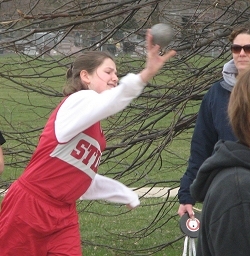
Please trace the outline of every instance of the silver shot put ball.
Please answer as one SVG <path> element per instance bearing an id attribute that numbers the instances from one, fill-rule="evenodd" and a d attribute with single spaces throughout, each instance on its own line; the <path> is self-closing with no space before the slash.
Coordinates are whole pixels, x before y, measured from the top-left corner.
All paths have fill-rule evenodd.
<path id="1" fill-rule="evenodd" d="M 158 45 L 163 49 L 167 47 L 169 43 L 173 40 L 174 34 L 174 33 L 171 27 L 167 24 L 161 23 L 160 23 L 153 25 L 151 28 L 151 34 L 153 37 L 153 43 Z"/>

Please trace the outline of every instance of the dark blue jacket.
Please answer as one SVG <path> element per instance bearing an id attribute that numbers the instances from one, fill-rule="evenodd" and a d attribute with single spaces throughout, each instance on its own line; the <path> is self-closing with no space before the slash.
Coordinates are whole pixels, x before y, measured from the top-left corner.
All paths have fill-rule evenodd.
<path id="1" fill-rule="evenodd" d="M 196 177 L 198 170 L 203 162 L 212 155 L 214 148 L 215 144 L 220 140 L 227 140 L 236 141 L 236 139 L 229 124 L 227 112 L 227 108 L 230 95 L 232 87 L 228 86 L 224 80 L 221 80 L 212 85 L 212 86 L 209 90 L 205 95 L 202 101 L 196 122 L 194 131 L 191 142 L 190 157 L 188 162 L 188 166 L 186 171 L 181 179 L 180 188 L 178 194 L 180 204 L 195 204 L 195 200 L 191 197 L 190 190 L 190 186 Z"/>

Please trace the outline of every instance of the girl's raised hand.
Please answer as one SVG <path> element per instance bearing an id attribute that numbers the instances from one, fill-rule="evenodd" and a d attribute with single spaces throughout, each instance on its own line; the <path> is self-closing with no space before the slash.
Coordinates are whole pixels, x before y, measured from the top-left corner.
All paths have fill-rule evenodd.
<path id="1" fill-rule="evenodd" d="M 158 71 L 162 68 L 166 61 L 167 61 L 171 58 L 176 55 L 176 51 L 172 50 L 166 52 L 162 55 L 158 54 L 160 53 L 160 46 L 158 45 L 154 45 L 153 42 L 153 38 L 151 34 L 151 30 L 149 29 L 148 28 L 146 36 L 147 52 L 147 56 L 146 65 L 144 69 L 140 72 L 141 77 L 144 82 L 148 82 L 152 77 L 156 75 Z"/>

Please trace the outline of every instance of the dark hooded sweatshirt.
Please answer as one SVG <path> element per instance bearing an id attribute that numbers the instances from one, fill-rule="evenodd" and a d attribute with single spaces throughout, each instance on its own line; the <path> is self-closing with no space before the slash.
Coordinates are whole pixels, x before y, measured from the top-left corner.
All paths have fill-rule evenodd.
<path id="1" fill-rule="evenodd" d="M 197 202 L 203 202 L 201 221 L 201 225 L 197 245 L 197 256 L 245 256 L 250 255 L 250 148 L 239 143 L 227 141 L 219 141 L 215 147 L 215 153 L 205 161 L 199 170 L 196 178 L 190 188 L 191 195 Z"/>

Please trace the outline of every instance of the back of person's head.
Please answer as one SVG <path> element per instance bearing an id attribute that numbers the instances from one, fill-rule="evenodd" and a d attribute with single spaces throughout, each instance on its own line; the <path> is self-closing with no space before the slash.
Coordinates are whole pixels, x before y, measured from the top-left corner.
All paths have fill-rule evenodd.
<path id="1" fill-rule="evenodd" d="M 228 37 L 230 42 L 233 43 L 235 38 L 240 34 L 250 34 L 250 29 L 249 25 L 244 25 L 246 26 L 240 26 L 235 28 Z"/>
<path id="2" fill-rule="evenodd" d="M 240 142 L 250 147 L 250 67 L 238 77 L 237 82 L 232 91 L 231 94 L 228 106 L 228 112 L 230 123 L 235 134 L 238 138 Z"/>
<path id="3" fill-rule="evenodd" d="M 103 63 L 105 59 L 109 58 L 113 60 L 114 62 L 114 57 L 107 52 L 97 51 L 86 51 L 75 59 L 71 66 L 67 71 L 66 76 L 67 82 L 63 90 L 63 94 L 66 96 L 81 90 L 87 90 L 88 88 L 82 82 L 80 76 L 80 74 L 82 70 L 86 70 L 89 74 L 93 74 L 98 67 Z"/>

